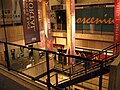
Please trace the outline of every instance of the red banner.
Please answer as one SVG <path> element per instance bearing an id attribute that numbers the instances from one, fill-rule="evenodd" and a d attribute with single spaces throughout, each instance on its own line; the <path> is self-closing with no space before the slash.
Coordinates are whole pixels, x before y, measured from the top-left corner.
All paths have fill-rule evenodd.
<path id="1" fill-rule="evenodd" d="M 38 6 L 37 8 L 38 4 L 37 6 L 37 0 L 23 0 L 23 26 L 24 32 L 25 44 L 28 44 L 38 42 L 40 41 L 39 27 L 38 18 Z"/>
<path id="2" fill-rule="evenodd" d="M 114 43 L 115 43 L 119 41 L 120 41 L 120 0 L 115 0 L 114 13 Z M 120 47 L 117 47 L 114 51 L 114 53 L 116 53 L 120 51 Z"/>
<path id="3" fill-rule="evenodd" d="M 46 40 L 47 48 L 48 50 L 52 50 L 52 35 L 51 37 L 52 34 L 50 24 L 50 14 L 49 3 L 46 3 L 46 12 L 47 24 L 47 29 L 46 33 L 47 31 L 46 36 Z M 49 2 L 49 0 L 46 0 L 46 2 Z"/>

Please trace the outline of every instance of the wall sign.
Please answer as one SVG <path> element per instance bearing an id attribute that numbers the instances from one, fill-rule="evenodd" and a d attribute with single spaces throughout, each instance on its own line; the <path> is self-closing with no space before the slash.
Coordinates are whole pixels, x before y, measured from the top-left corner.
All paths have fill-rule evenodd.
<path id="1" fill-rule="evenodd" d="M 90 8 L 76 9 L 75 16 L 76 14 L 76 30 L 91 30 L 91 25 L 93 30 L 98 31 L 113 32 L 114 30 L 114 8 L 112 7 L 97 7 L 95 8 Z"/>

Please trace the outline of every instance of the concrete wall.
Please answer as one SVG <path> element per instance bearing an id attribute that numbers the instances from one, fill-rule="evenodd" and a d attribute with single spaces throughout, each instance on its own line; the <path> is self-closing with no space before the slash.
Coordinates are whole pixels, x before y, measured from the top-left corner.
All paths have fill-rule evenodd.
<path id="1" fill-rule="evenodd" d="M 110 76 L 109 79 L 110 77 L 109 82 L 109 90 L 120 90 L 120 56 L 118 56 L 110 66 Z"/>
<path id="2" fill-rule="evenodd" d="M 5 27 L 6 31 L 7 39 L 8 42 L 12 42 L 19 41 L 24 39 L 23 28 L 22 26 L 7 26 Z M 3 27 L 0 27 L 0 40 L 5 41 L 5 31 Z"/>
<path id="3" fill-rule="evenodd" d="M 77 47 L 82 47 L 94 49 L 101 49 L 105 48 L 110 45 L 113 44 L 113 39 L 114 37 L 110 35 L 102 35 L 88 34 L 84 34 L 76 33 L 75 36 L 75 43 Z M 53 43 L 60 44 L 62 44 L 66 46 L 67 40 L 66 42 L 67 37 L 66 39 L 66 33 L 64 32 L 53 32 L 53 35 L 52 35 L 54 39 L 53 38 Z"/>

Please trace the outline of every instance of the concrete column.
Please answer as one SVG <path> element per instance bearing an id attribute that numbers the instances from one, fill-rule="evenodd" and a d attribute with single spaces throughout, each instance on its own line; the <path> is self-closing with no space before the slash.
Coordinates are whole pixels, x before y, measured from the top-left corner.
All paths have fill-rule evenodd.
<path id="1" fill-rule="evenodd" d="M 68 50 L 69 54 L 74 55 L 75 53 L 75 2 L 74 1 L 76 0 L 66 0 L 66 12 L 67 26 L 67 48 L 69 51 Z M 68 63 L 74 63 L 74 60 L 70 59 L 69 61 L 68 59 Z"/>
<path id="2" fill-rule="evenodd" d="M 109 85 L 108 89 L 111 90 L 120 90 L 120 56 L 118 56 L 112 63 L 110 66 L 110 72 L 109 81 Z"/>

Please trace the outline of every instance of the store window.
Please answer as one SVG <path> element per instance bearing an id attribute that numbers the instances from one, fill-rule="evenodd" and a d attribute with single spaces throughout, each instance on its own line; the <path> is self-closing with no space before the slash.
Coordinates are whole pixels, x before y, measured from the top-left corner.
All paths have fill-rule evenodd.
<path id="1" fill-rule="evenodd" d="M 66 30 L 66 25 L 67 27 L 66 22 L 66 11 L 64 10 L 58 10 L 60 11 L 56 11 L 57 23 L 57 30 Z"/>

